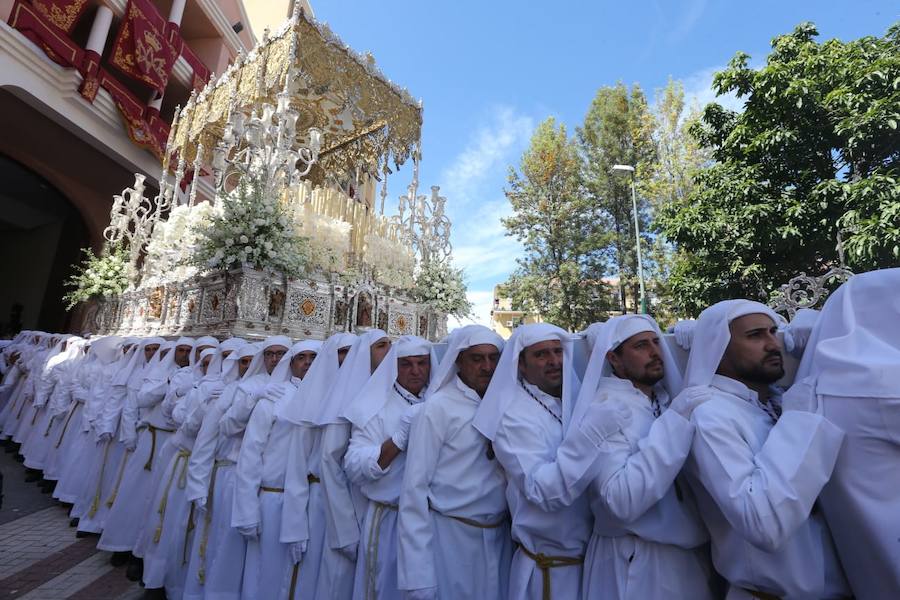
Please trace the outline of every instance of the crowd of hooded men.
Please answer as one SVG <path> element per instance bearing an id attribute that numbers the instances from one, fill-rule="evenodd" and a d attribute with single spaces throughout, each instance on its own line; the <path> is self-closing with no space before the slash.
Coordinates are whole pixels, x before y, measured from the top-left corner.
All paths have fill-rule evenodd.
<path id="1" fill-rule="evenodd" d="M 478 324 L 457 329 L 445 340 L 440 361 L 431 342 L 409 335 L 392 341 L 382 330 L 335 334 L 323 342 L 275 336 L 254 344 L 242 340 L 88 337 L 24 331 L 2 350 L 1 434 L 71 513 L 81 535 L 99 534 L 98 545 L 144 584 L 147 596 L 174 599 L 465 599 L 494 600 L 647 599 L 900 598 L 900 268 L 856 275 L 832 294 L 820 313 L 805 311 L 788 324 L 764 304 L 745 300 L 722 301 L 676 329 L 679 344 L 691 350 L 684 369 L 649 315 L 619 315 L 574 335 L 548 324 L 522 325 L 507 342 Z M 801 362 L 788 390 L 773 385 L 784 377 L 785 345 Z M 589 352 L 579 366 L 574 350 L 581 339 Z"/>

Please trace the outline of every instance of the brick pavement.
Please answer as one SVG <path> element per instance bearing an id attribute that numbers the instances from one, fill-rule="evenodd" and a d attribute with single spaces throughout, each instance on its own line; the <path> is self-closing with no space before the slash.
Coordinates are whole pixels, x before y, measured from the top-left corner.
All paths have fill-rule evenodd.
<path id="1" fill-rule="evenodd" d="M 143 595 L 142 587 L 125 579 L 124 567 L 114 568 L 109 563 L 110 554 L 96 549 L 96 537 L 76 539 L 74 528 L 69 527 L 67 509 L 53 501 L 34 484 L 24 482 L 25 469 L 18 463 L 0 458 L 4 479 L 4 495 L 15 500 L 10 506 L 5 503 L 0 515 L 0 600 L 19 598 L 26 600 L 136 600 Z"/>

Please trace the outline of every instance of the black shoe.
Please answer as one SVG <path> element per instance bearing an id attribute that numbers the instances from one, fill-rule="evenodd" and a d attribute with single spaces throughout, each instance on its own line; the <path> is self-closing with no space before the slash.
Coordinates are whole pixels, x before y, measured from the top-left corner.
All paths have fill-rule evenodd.
<path id="1" fill-rule="evenodd" d="M 42 493 L 49 494 L 54 491 L 56 486 L 56 482 L 54 481 L 43 480 L 39 485 L 41 486 Z"/>
<path id="2" fill-rule="evenodd" d="M 69 523 L 69 526 L 72 527 L 77 527 L 79 523 L 79 518 L 72 518 Z"/>
<path id="3" fill-rule="evenodd" d="M 41 472 L 37 470 L 30 469 L 26 469 L 25 482 L 27 483 L 36 482 L 41 480 Z"/>
<path id="4" fill-rule="evenodd" d="M 144 600 L 166 600 L 165 588 L 151 588 L 149 589 L 145 589 L 144 596 L 143 595 Z"/>
<path id="5" fill-rule="evenodd" d="M 126 569 L 126 577 L 131 581 L 139 582 L 142 578 L 143 572 L 143 563 L 142 559 L 133 556 Z"/>
<path id="6" fill-rule="evenodd" d="M 90 537 L 98 537 L 101 535 L 98 533 L 91 532 L 85 531 L 80 530 L 76 532 L 76 538 L 80 539 Z"/>
<path id="7" fill-rule="evenodd" d="M 123 566 L 128 562 L 131 557 L 131 553 L 127 551 L 122 552 L 113 552 L 110 557 L 109 562 L 112 566 L 117 567 Z"/>
<path id="8" fill-rule="evenodd" d="M 14 456 L 14 460 L 17 462 L 22 463 L 24 462 L 24 456 L 23 456 L 20 454 L 16 454 L 16 456 Z"/>

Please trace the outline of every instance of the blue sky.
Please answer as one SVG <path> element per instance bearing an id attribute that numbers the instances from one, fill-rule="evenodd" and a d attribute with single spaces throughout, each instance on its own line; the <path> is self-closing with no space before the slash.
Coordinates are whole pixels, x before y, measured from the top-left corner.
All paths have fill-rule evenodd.
<path id="1" fill-rule="evenodd" d="M 650 98 L 672 78 L 683 80 L 687 95 L 702 105 L 715 98 L 709 87 L 714 72 L 726 65 L 737 50 L 749 53 L 754 64 L 762 64 L 773 36 L 791 31 L 801 21 L 813 21 L 824 38 L 854 39 L 866 35 L 883 35 L 889 25 L 900 18 L 897 1 L 779 0 L 721 1 L 691 0 L 618 2 L 559 0 L 549 3 L 494 0 L 441 2 L 433 0 L 312 0 L 315 15 L 357 51 L 371 51 L 385 74 L 424 102 L 423 154 L 420 193 L 429 193 L 430 185 L 440 185 L 453 223 L 452 239 L 456 264 L 466 269 L 477 322 L 488 323 L 493 286 L 515 269 L 519 246 L 505 235 L 499 219 L 511 211 L 503 193 L 508 165 L 517 165 L 535 126 L 549 115 L 566 124 L 571 132 L 581 122 L 597 88 L 618 82 L 639 83 Z M 404 167 L 389 183 L 388 213 L 409 184 L 410 170 Z"/>

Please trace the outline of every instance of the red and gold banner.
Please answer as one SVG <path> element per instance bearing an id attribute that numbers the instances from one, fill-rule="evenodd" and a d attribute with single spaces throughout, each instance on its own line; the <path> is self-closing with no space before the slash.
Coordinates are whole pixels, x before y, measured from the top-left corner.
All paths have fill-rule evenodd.
<path id="1" fill-rule="evenodd" d="M 161 93 L 165 90 L 171 70 L 181 51 L 180 45 L 173 45 L 169 39 L 167 24 L 155 7 L 146 0 L 129 0 L 125 15 L 113 45 L 110 62 L 125 74 L 142 82 Z"/>
<path id="2" fill-rule="evenodd" d="M 84 12 L 88 5 L 87 0 L 30 0 L 30 4 L 34 8 L 35 12 L 42 16 L 46 21 L 51 23 L 69 35 Z"/>
<path id="3" fill-rule="evenodd" d="M 81 64 L 83 51 L 69 38 L 67 34 L 51 21 L 31 2 L 27 0 L 16 0 L 10 13 L 9 24 L 42 49 L 51 60 L 65 67 L 77 67 Z"/>

